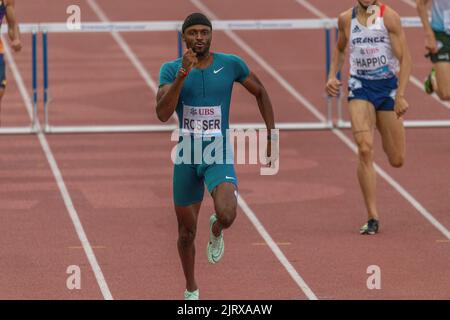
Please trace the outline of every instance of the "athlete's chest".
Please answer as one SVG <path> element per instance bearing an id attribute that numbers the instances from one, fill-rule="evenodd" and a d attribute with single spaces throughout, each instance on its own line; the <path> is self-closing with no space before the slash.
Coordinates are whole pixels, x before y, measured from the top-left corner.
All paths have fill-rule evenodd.
<path id="1" fill-rule="evenodd" d="M 231 94 L 233 84 L 235 75 L 233 70 L 228 65 L 217 62 L 212 64 L 211 66 L 205 69 L 192 69 L 184 83 L 182 91 L 182 96 L 188 98 L 207 98 L 211 99 L 214 98 L 223 99 Z"/>
<path id="2" fill-rule="evenodd" d="M 376 24 L 369 26 L 365 26 L 358 21 L 357 19 L 353 19 L 350 25 L 349 32 L 350 36 L 349 37 L 350 47 L 356 48 L 360 47 L 364 48 L 371 47 L 379 47 L 390 46 L 390 40 L 389 33 L 386 28 L 382 19 L 379 19 Z"/>

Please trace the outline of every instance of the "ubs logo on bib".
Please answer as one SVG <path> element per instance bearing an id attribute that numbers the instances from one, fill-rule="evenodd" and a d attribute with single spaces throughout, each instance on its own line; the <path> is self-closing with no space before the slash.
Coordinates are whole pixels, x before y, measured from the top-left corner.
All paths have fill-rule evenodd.
<path id="1" fill-rule="evenodd" d="M 183 133 L 189 134 L 193 134 L 196 136 L 221 136 L 222 122 L 221 106 L 193 106 L 183 105 L 183 114 L 182 125 Z"/>

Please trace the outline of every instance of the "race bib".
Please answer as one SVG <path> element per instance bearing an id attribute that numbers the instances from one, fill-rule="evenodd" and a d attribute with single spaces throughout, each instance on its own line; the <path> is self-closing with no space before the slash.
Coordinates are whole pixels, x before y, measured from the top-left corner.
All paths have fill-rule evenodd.
<path id="1" fill-rule="evenodd" d="M 205 137 L 222 136 L 222 123 L 221 106 L 200 106 L 202 107 L 183 105 L 182 133 L 183 134 L 193 134 L 198 137 L 200 136 Z"/>
<path id="2" fill-rule="evenodd" d="M 446 10 L 445 12 L 444 10 L 444 24 L 445 32 L 448 34 L 450 34 L 450 10 Z"/>

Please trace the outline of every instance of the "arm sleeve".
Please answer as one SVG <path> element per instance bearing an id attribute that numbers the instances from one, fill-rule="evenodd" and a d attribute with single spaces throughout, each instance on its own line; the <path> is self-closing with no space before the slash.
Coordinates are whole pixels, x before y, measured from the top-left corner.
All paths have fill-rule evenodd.
<path id="1" fill-rule="evenodd" d="M 161 66 L 159 77 L 159 87 L 164 86 L 162 85 L 170 84 L 174 82 L 176 77 L 176 71 L 172 63 L 166 63 Z"/>
<path id="2" fill-rule="evenodd" d="M 249 76 L 250 72 L 249 68 L 244 60 L 238 56 L 234 55 L 231 55 L 231 59 L 232 59 L 234 63 L 235 75 L 235 81 L 242 83 L 245 79 Z"/>

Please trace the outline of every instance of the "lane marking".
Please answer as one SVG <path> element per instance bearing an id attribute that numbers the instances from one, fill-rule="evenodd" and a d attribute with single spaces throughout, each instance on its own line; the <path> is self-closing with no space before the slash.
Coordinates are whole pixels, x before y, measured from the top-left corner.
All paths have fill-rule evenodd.
<path id="1" fill-rule="evenodd" d="M 274 78 L 294 97 L 301 103 L 314 115 L 321 121 L 325 121 L 325 116 L 310 102 L 287 82 L 283 77 L 232 30 L 226 30 L 225 32 L 229 38 L 248 54 Z M 238 197 L 238 202 L 241 208 L 257 229 L 260 234 L 297 284 L 310 299 L 317 299 L 317 297 L 302 278 L 293 267 L 276 244 L 245 202 L 242 197 Z M 426 219 L 439 231 L 448 239 L 450 239 L 450 232 L 436 219 L 410 194 L 406 190 L 374 162 L 375 169 L 378 174 L 395 189 Z M 332 132 L 354 152 L 357 153 L 357 146 L 351 141 L 338 129 L 333 129 Z M 212 19 L 218 20 L 217 16 L 199 0 L 190 0 L 194 5 Z M 316 8 L 310 4 L 307 8 L 312 12 L 321 12 Z M 327 17 L 322 11 L 320 17 Z"/>
<path id="2" fill-rule="evenodd" d="M 36 125 L 39 132 L 37 136 L 41 146 L 57 184 L 60 193 L 74 227 L 94 274 L 102 294 L 105 300 L 112 300 L 113 298 L 103 274 L 88 239 L 78 215 L 54 156 L 46 138 L 38 121 Z M 15 79 L 20 93 L 25 104 L 26 109 L 31 120 L 32 118 L 33 108 L 30 96 L 27 90 L 20 72 L 16 64 L 8 43 L 2 35 L 2 40 L 4 45 L 5 55 L 8 61 L 8 64 Z"/>
<path id="3" fill-rule="evenodd" d="M 106 246 L 91 246 L 92 249 L 106 249 Z M 81 246 L 70 246 L 67 248 L 72 249 L 83 249 L 83 247 Z"/>
<path id="4" fill-rule="evenodd" d="M 326 14 L 306 0 L 296 0 L 296 2 L 303 6 L 305 8 L 311 13 L 316 16 L 322 19 L 330 19 L 330 17 L 326 15 Z M 422 82 L 417 78 L 413 75 L 411 74 L 410 78 L 410 82 L 420 89 L 423 93 L 424 91 L 423 82 Z M 444 107 L 450 110 L 450 102 L 440 100 L 438 96 L 435 93 L 430 96 L 438 102 Z M 401 0 L 404 2 L 416 8 L 416 4 L 407 0 Z M 430 66 L 430 72 L 431 70 L 431 64 Z"/>
<path id="5" fill-rule="evenodd" d="M 119 46 L 124 52 L 150 89 L 155 93 L 157 92 L 158 86 L 149 73 L 145 68 L 139 59 L 121 35 L 117 31 L 113 31 L 110 33 Z M 103 11 L 96 2 L 95 0 L 87 0 L 87 2 L 90 7 L 101 21 L 107 23 L 111 22 Z"/>
<path id="6" fill-rule="evenodd" d="M 293 244 L 290 242 L 274 242 L 279 246 L 288 246 Z M 269 245 L 265 242 L 255 242 L 257 243 L 252 243 L 252 245 L 257 246 L 265 246 Z"/>
<path id="7" fill-rule="evenodd" d="M 298 286 L 310 300 L 318 300 L 318 298 L 286 257 L 279 247 L 272 238 L 251 209 L 244 200 L 241 195 L 238 195 L 238 204 L 254 226 L 258 232 L 265 241 L 280 262 Z M 307 108 L 320 119 L 325 122 L 325 117 L 310 103 L 300 94 L 273 68 L 264 60 L 237 35 L 237 34 L 230 30 L 226 30 L 225 32 L 230 38 L 259 63 L 265 66 L 265 68 L 271 75 L 277 79 L 282 86 L 301 102 L 303 101 Z M 197 0 L 190 0 L 197 8 L 205 13 L 212 19 L 218 20 L 218 17 L 202 3 Z"/>
<path id="8" fill-rule="evenodd" d="M 427 220 L 439 231 L 448 239 L 450 239 L 450 231 L 442 224 L 427 210 L 403 187 L 394 179 L 379 166 L 374 162 L 374 166 L 377 173 L 396 190 Z M 339 139 L 345 143 L 353 152 L 357 153 L 357 147 L 343 132 L 338 129 L 333 129 L 332 132 L 339 137 Z M 304 7 L 314 13 L 310 8 L 314 8 L 321 13 L 326 16 L 323 12 L 318 9 L 311 4 L 308 5 L 310 6 Z M 305 3 L 309 1 L 304 0 Z"/>
<path id="9" fill-rule="evenodd" d="M 134 52 L 127 43 L 120 33 L 116 31 L 112 31 L 111 34 L 114 39 L 120 47 L 149 87 L 153 92 L 156 96 L 158 90 L 158 86 L 156 82 L 149 73 L 146 69 L 143 64 Z M 109 23 L 111 22 L 107 16 L 95 0 L 86 0 L 88 4 L 93 11 L 97 16 L 101 22 Z M 172 120 L 178 124 L 178 118 L 175 111 L 172 115 Z"/>
<path id="10" fill-rule="evenodd" d="M 401 0 L 402 2 L 406 4 L 412 6 L 410 7 L 416 8 L 416 3 L 412 0 Z"/>
<path id="11" fill-rule="evenodd" d="M 440 100 L 440 99 L 435 92 L 430 96 L 434 99 L 440 103 L 446 108 L 450 110 L 450 102 Z M 424 87 L 422 82 L 417 78 L 412 75 L 411 76 L 410 81 L 417 87 L 423 91 Z M 416 9 L 416 4 L 414 0 L 400 0 L 403 2 L 408 5 L 409 5 L 415 9 Z M 431 15 L 431 13 L 429 10 L 429 15 Z"/>
<path id="12" fill-rule="evenodd" d="M 238 199 L 238 203 L 241 208 L 252 223 L 261 236 L 265 241 L 271 250 L 292 278 L 307 297 L 311 300 L 319 300 L 315 294 L 300 275 L 287 258 L 264 227 L 255 214 L 248 205 L 243 198 L 239 194 Z"/>

